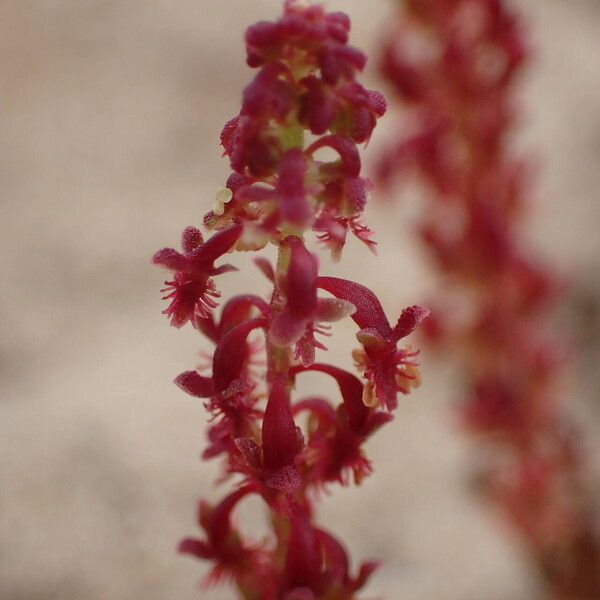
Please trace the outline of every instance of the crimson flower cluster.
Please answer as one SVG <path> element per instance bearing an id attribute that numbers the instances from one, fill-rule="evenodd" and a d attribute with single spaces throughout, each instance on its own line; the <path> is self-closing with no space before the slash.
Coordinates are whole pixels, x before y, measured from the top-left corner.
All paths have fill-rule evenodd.
<path id="1" fill-rule="evenodd" d="M 400 136 L 379 163 L 379 179 L 389 187 L 397 173 L 418 175 L 425 186 L 428 205 L 421 223 L 420 234 L 440 274 L 446 300 L 453 298 L 463 309 L 452 312 L 451 301 L 435 309 L 436 318 L 428 320 L 426 330 L 430 341 L 462 357 L 468 395 L 461 407 L 462 422 L 480 443 L 490 447 L 479 481 L 486 496 L 505 514 L 524 540 L 553 596 L 570 600 L 600 598 L 600 537 L 577 431 L 562 412 L 557 399 L 565 342 L 544 329 L 545 313 L 560 291 L 548 268 L 533 258 L 519 234 L 527 196 L 528 162 L 515 157 L 509 142 L 515 119 L 513 88 L 527 56 L 527 39 L 517 14 L 502 0 L 402 0 L 381 60 L 381 70 L 405 108 L 412 134 Z"/>
<path id="2" fill-rule="evenodd" d="M 187 394 L 202 399 L 211 416 L 205 459 L 220 457 L 225 478 L 233 482 L 233 490 L 215 504 L 200 502 L 198 517 L 201 537 L 182 540 L 179 551 L 213 563 L 207 582 L 230 579 L 241 597 L 248 600 L 351 600 L 377 566 L 369 561 L 353 571 L 346 549 L 332 534 L 315 524 L 313 503 L 321 491 L 335 483 L 360 482 L 373 468 L 363 449 L 364 442 L 392 417 L 398 395 L 420 384 L 415 351 L 399 345 L 429 313 L 416 305 L 404 310 L 395 324 L 389 322 L 376 295 L 359 283 L 320 274 L 317 257 L 305 246 L 310 232 L 339 259 L 349 231 L 373 250 L 371 233 L 361 220 L 371 185 L 362 175 L 358 145 L 367 141 L 386 107 L 382 94 L 365 89 L 356 78 L 367 60 L 362 52 L 348 45 L 349 17 L 300 2 L 286 1 L 281 19 L 252 25 L 246 32 L 247 63 L 258 72 L 244 91 L 241 112 L 223 128 L 221 141 L 233 171 L 204 218 L 204 227 L 214 232 L 206 241 L 195 226 L 184 229 L 180 251 L 166 247 L 155 254 L 152 261 L 173 274 L 166 284 L 167 315 L 175 328 L 189 323 L 214 345 L 210 369 L 182 372 L 174 381 Z M 214 280 L 236 268 L 219 260 L 231 251 L 259 251 L 269 243 L 278 249 L 276 266 L 259 254 L 254 262 L 272 284 L 270 298 L 244 293 L 228 299 L 215 317 L 219 294 Z M 354 352 L 359 374 L 316 360 L 316 353 L 326 349 L 319 337 L 334 322 L 350 316 L 358 327 L 359 348 Z M 247 539 L 233 519 L 237 505 L 250 495 L 260 497 L 270 513 L 271 537 L 260 542 Z M 295 384 L 308 373 L 327 375 L 338 385 L 339 400 L 331 402 L 320 397 L 295 398 Z"/>

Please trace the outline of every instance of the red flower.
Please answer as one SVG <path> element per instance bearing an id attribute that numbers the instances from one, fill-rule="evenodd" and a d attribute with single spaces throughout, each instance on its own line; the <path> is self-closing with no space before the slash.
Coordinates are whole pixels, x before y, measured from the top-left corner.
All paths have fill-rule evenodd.
<path id="1" fill-rule="evenodd" d="M 212 571 L 206 576 L 205 585 L 214 584 L 224 577 L 231 577 L 238 581 L 238 586 L 243 584 L 249 572 L 255 576 L 263 570 L 264 559 L 262 550 L 258 547 L 245 544 L 236 530 L 232 527 L 231 514 L 239 501 L 249 494 L 255 491 L 252 486 L 247 485 L 230 494 L 214 507 L 203 501 L 199 503 L 197 520 L 199 525 L 206 533 L 206 539 L 186 538 L 179 543 L 178 552 L 202 559 L 209 559 L 215 561 L 216 565 Z"/>
<path id="2" fill-rule="evenodd" d="M 155 253 L 152 259 L 153 263 L 164 267 L 174 272 L 173 280 L 164 282 L 167 286 L 163 291 L 169 292 L 163 299 L 171 299 L 169 306 L 162 312 L 171 318 L 171 326 L 180 327 L 189 321 L 198 329 L 200 320 L 206 319 L 217 305 L 214 299 L 220 296 L 210 277 L 237 269 L 228 263 L 219 267 L 214 267 L 214 262 L 231 248 L 241 235 L 242 228 L 239 224 L 229 229 L 217 233 L 204 243 L 200 231 L 194 227 L 189 227 L 184 230 L 181 242 L 183 254 L 171 248 L 164 248 Z"/>
<path id="3" fill-rule="evenodd" d="M 251 318 L 256 309 L 263 313 L 267 311 L 267 305 L 261 298 L 251 295 L 241 295 L 233 298 L 224 305 L 219 323 L 215 324 L 211 316 L 213 340 L 218 343 L 213 356 L 211 377 L 202 376 L 196 371 L 188 371 L 181 373 L 173 382 L 184 391 L 195 397 L 208 399 L 205 405 L 217 422 L 210 427 L 208 435 L 210 444 L 203 454 L 203 458 L 211 458 L 225 452 L 236 452 L 235 439 L 249 436 L 254 432 L 253 423 L 262 416 L 255 406 L 258 398 L 254 392 L 255 384 L 248 368 L 252 359 L 253 345 L 246 341 L 251 332 L 266 325 L 266 321 L 263 317 Z"/>
<path id="4" fill-rule="evenodd" d="M 357 334 L 357 338 L 364 348 L 353 353 L 357 366 L 363 371 L 367 380 L 362 401 L 368 406 L 382 405 L 390 411 L 397 407 L 397 392 L 408 393 L 412 387 L 419 387 L 420 378 L 415 359 L 417 354 L 408 347 L 397 349 L 397 342 L 411 333 L 429 314 L 429 310 L 414 305 L 404 310 L 393 329 L 389 323 L 379 301 L 373 293 L 362 285 L 347 280 L 330 277 L 318 277 L 317 286 L 331 293 L 337 298 L 354 304 L 356 312 L 351 316 L 361 329 Z"/>
<path id="5" fill-rule="evenodd" d="M 309 440 L 311 476 L 315 482 L 323 482 L 338 481 L 344 485 L 348 483 L 347 472 L 353 472 L 354 481 L 358 484 L 371 473 L 371 464 L 362 451 L 362 444 L 378 429 L 393 418 L 390 414 L 367 407 L 362 401 L 363 385 L 354 375 L 336 367 L 324 364 L 316 363 L 307 368 L 297 367 L 291 371 L 295 374 L 308 371 L 318 371 L 331 376 L 337 381 L 343 401 L 335 411 L 327 401 L 317 398 L 313 398 L 302 400 L 294 405 L 293 410 L 294 415 L 308 410 L 312 417 Z"/>
<path id="6" fill-rule="evenodd" d="M 289 519 L 289 535 L 283 575 L 284 600 L 315 600 L 319 598 L 352 598 L 355 592 L 362 588 L 378 566 L 376 562 L 363 563 L 360 567 L 358 576 L 354 578 L 350 575 L 349 560 L 346 550 L 337 539 L 324 530 L 312 527 L 307 514 L 297 507 L 293 507 Z"/>

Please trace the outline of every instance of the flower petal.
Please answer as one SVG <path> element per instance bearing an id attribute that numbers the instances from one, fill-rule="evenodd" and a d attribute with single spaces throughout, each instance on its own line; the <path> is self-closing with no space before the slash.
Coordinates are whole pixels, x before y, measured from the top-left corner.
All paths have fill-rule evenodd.
<path id="1" fill-rule="evenodd" d="M 220 231 L 215 234 L 205 242 L 189 253 L 188 258 L 193 265 L 197 266 L 212 265 L 216 259 L 228 252 L 239 238 L 244 228 L 239 224 L 224 230 Z"/>
<path id="2" fill-rule="evenodd" d="M 202 398 L 207 398 L 211 396 L 216 392 L 212 378 L 200 376 L 196 371 L 186 371 L 177 376 L 174 382 L 177 386 L 185 392 L 195 397 Z"/>
<path id="3" fill-rule="evenodd" d="M 268 304 L 261 298 L 257 296 L 249 294 L 245 294 L 232 297 L 227 303 L 225 303 L 222 310 L 218 327 L 218 337 L 221 338 L 234 327 L 249 319 L 256 308 L 264 315 L 268 310 Z"/>
<path id="4" fill-rule="evenodd" d="M 392 330 L 383 310 L 381 304 L 373 292 L 367 288 L 357 283 L 340 278 L 330 277 L 317 277 L 317 287 L 326 290 L 339 299 L 345 300 L 356 306 L 356 312 L 352 315 L 352 319 L 358 324 L 361 329 L 369 328 L 373 328 L 377 330 L 381 336 L 388 339 L 392 337 Z"/>
<path id="5" fill-rule="evenodd" d="M 348 417 L 349 427 L 357 432 L 362 431 L 369 415 L 369 409 L 364 405 L 362 400 L 363 392 L 363 385 L 357 377 L 350 373 L 342 369 L 323 363 L 315 363 L 307 367 L 294 367 L 291 372 L 293 374 L 306 371 L 314 371 L 321 372 L 330 376 L 335 379 L 341 393 Z"/>
<path id="6" fill-rule="evenodd" d="M 351 139 L 341 136 L 332 134 L 320 138 L 308 147 L 306 151 L 307 154 L 312 154 L 319 149 L 325 147 L 330 147 L 339 154 L 344 170 L 344 174 L 348 177 L 358 177 L 361 169 L 361 162 L 359 153 L 355 143 Z"/>
<path id="7" fill-rule="evenodd" d="M 289 520 L 290 529 L 285 566 L 285 576 L 289 587 L 298 587 L 305 586 L 312 587 L 311 584 L 321 575 L 321 555 L 314 530 L 310 523 L 307 515 L 298 508 L 294 508 Z"/>
<path id="8" fill-rule="evenodd" d="M 284 347 L 294 344 L 300 340 L 306 331 L 307 321 L 306 319 L 299 318 L 294 315 L 288 310 L 286 310 L 275 317 L 272 322 L 269 331 L 269 339 L 275 346 Z"/>
<path id="9" fill-rule="evenodd" d="M 261 271 L 265 276 L 268 279 L 273 283 L 275 279 L 275 275 L 273 267 L 269 261 L 269 260 L 263 257 L 257 257 L 252 260 L 255 264 Z"/>
<path id="10" fill-rule="evenodd" d="M 181 237 L 181 245 L 183 250 L 186 254 L 190 252 L 203 243 L 203 237 L 200 231 L 196 227 L 192 226 L 187 226 L 184 230 Z"/>
<path id="11" fill-rule="evenodd" d="M 214 553 L 208 544 L 197 539 L 191 538 L 184 538 L 178 543 L 177 552 L 181 554 L 187 554 L 203 560 L 214 558 Z"/>
<path id="12" fill-rule="evenodd" d="M 317 260 L 306 248 L 301 239 L 290 235 L 284 243 L 291 248 L 290 261 L 285 282 L 286 306 L 292 315 L 300 319 L 312 317 L 317 307 Z"/>
<path id="13" fill-rule="evenodd" d="M 262 318 L 256 318 L 244 322 L 236 326 L 221 338 L 215 350 L 213 357 L 213 378 L 216 390 L 219 392 L 224 392 L 234 380 L 239 378 L 243 367 L 248 355 L 248 350 L 246 340 L 251 331 L 266 324 L 266 321 Z"/>
<path id="14" fill-rule="evenodd" d="M 166 268 L 172 271 L 182 271 L 186 268 L 187 262 L 185 257 L 177 251 L 172 248 L 163 248 L 155 253 L 152 258 L 152 263 Z"/>
<path id="15" fill-rule="evenodd" d="M 430 310 L 416 305 L 413 305 L 403 310 L 394 329 L 397 339 L 400 339 L 412 333 L 419 324 L 430 315 Z"/>
<path id="16" fill-rule="evenodd" d="M 288 395 L 283 384 L 280 380 L 276 380 L 273 384 L 264 415 L 262 427 L 262 440 L 265 469 L 275 471 L 287 465 L 292 465 L 296 456 L 301 448 L 301 434 L 294 421 L 290 408 Z"/>

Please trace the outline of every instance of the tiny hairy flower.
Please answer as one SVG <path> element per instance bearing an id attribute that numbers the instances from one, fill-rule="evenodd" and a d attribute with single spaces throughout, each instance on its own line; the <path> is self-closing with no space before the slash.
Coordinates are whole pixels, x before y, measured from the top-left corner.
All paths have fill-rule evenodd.
<path id="1" fill-rule="evenodd" d="M 164 299 L 171 299 L 170 305 L 162 312 L 171 318 L 171 324 L 176 327 L 180 327 L 190 320 L 196 328 L 201 319 L 206 319 L 217 305 L 215 299 L 220 297 L 211 277 L 237 269 L 228 263 L 215 268 L 214 262 L 232 248 L 242 232 L 241 226 L 235 226 L 219 232 L 205 243 L 199 230 L 190 226 L 183 231 L 181 244 L 183 252 L 181 253 L 171 248 L 165 248 L 155 253 L 152 262 L 173 272 L 173 279 L 165 282 L 166 287 L 163 291 L 168 292 Z"/>

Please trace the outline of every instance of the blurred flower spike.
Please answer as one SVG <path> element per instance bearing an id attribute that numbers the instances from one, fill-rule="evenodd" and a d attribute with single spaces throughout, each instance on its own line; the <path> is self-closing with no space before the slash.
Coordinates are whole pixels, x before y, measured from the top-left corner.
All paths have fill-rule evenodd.
<path id="1" fill-rule="evenodd" d="M 461 424 L 485 449 L 478 487 L 504 514 L 525 543 L 552 598 L 586 600 L 600 597 L 600 516 L 576 429 L 558 403 L 565 340 L 546 330 L 547 311 L 560 290 L 552 271 L 533 256 L 521 235 L 522 216 L 527 213 L 530 162 L 516 155 L 513 141 L 516 116 L 515 87 L 528 56 L 528 35 L 517 12 L 509 0 L 399 0 L 396 16 L 389 20 L 390 31 L 381 53 L 380 68 L 410 120 L 410 134 L 404 119 L 377 164 L 379 183 L 391 189 L 393 183 L 418 176 L 429 198 L 418 231 L 443 283 L 438 295 L 455 299 L 438 306 L 423 331 L 434 347 L 447 349 L 460 363 L 467 390 L 460 411 Z M 364 365 L 367 373 L 374 359 L 367 355 Z M 379 341 L 370 335 L 364 348 Z M 452 311 L 457 304 L 465 308 L 461 311 Z M 399 381 L 410 385 L 414 380 Z"/>

